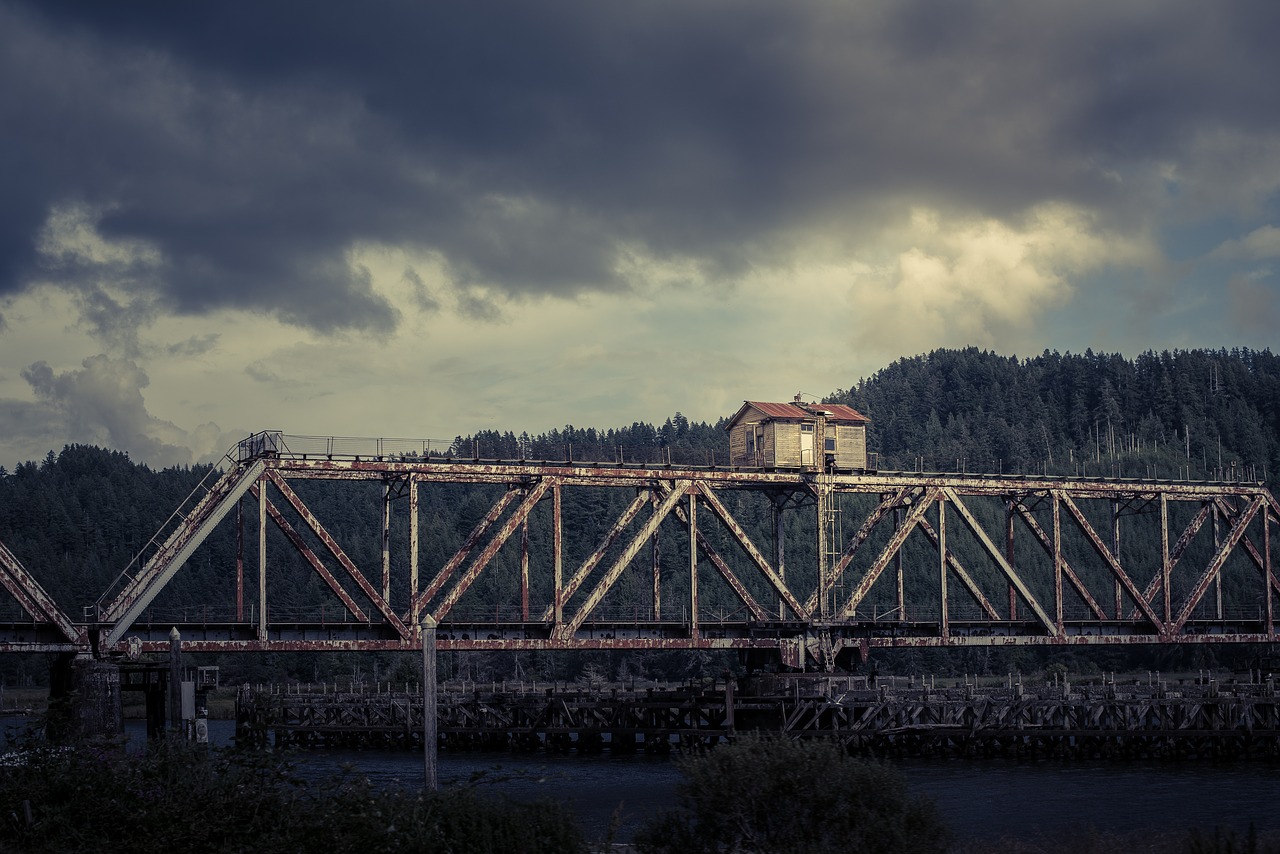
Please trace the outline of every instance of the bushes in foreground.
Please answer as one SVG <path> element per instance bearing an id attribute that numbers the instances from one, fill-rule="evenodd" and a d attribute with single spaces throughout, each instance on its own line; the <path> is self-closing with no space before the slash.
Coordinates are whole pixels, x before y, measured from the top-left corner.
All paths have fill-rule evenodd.
<path id="1" fill-rule="evenodd" d="M 730 745 L 720 746 L 706 756 L 684 760 L 684 780 L 677 786 L 682 806 L 657 816 L 637 834 L 637 848 L 646 854 L 754 854 L 810 854 L 876 852 L 931 854 L 945 851 L 950 837 L 931 801 L 909 795 L 903 776 L 886 766 L 850 757 L 839 745 L 825 741 L 797 741 L 775 738 L 746 738 Z"/>
<path id="2" fill-rule="evenodd" d="M 587 850 L 571 814 L 555 803 L 515 803 L 482 796 L 470 789 L 432 795 L 400 789 L 374 790 L 362 777 L 307 784 L 297 778 L 288 764 L 270 755 L 201 750 L 180 744 L 163 743 L 143 755 L 106 754 L 85 749 L 69 750 L 36 749 L 10 755 L 0 774 L 0 851 L 63 852 L 110 849 L 137 852 L 448 852 L 565 854 Z"/>
<path id="3" fill-rule="evenodd" d="M 271 754 L 200 749 L 179 743 L 160 743 L 142 755 L 38 747 L 0 757 L 0 852 L 79 852 L 97 850 L 148 852 L 403 852 L 585 854 L 589 847 L 567 809 L 553 802 L 524 803 L 483 796 L 473 787 L 432 795 L 406 789 L 375 789 L 361 776 L 317 782 L 301 780 L 288 763 Z M 928 854 L 983 852 L 1118 854 L 1280 854 L 1280 837 L 1274 834 L 1215 832 L 1112 835 L 1083 830 L 1072 838 L 1011 839 L 954 844 L 930 801 L 910 795 L 900 774 L 882 765 L 851 758 L 831 742 L 746 739 L 682 761 L 685 779 L 678 787 L 680 807 L 653 817 L 636 833 L 635 848 L 644 854 L 750 854 L 897 852 Z"/>

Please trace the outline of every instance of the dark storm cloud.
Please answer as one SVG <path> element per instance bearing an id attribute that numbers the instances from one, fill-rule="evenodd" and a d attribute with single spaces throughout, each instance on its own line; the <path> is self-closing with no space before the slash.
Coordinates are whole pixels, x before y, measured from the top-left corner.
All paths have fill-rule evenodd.
<path id="1" fill-rule="evenodd" d="M 1015 215 L 1046 199 L 1125 211 L 1150 203 L 1136 177 L 1159 162 L 1186 163 L 1199 133 L 1273 134 L 1280 119 L 1280 59 L 1266 38 L 1280 30 L 1280 6 L 1262 3 L 773 3 L 197 4 L 7 3 L 0 15 L 0 122 L 17 132 L 1 165 L 7 195 L 0 209 L 0 294 L 22 288 L 46 261 L 33 248 L 52 207 L 89 205 L 105 238 L 153 246 L 158 260 L 125 282 L 185 312 L 231 305 L 264 310 L 313 329 L 391 330 L 399 315 L 348 260 L 352 248 L 371 241 L 437 253 L 461 294 L 455 302 L 470 317 L 490 317 L 497 310 L 475 293 L 562 294 L 627 287 L 619 261 L 632 251 L 694 262 L 711 275 L 732 275 L 753 262 L 752 252 L 787 252 L 789 234 L 819 228 L 847 231 L 883 220 L 885 211 L 916 202 L 991 215 Z M 59 276 L 91 288 L 109 272 L 94 263 L 60 267 Z"/>

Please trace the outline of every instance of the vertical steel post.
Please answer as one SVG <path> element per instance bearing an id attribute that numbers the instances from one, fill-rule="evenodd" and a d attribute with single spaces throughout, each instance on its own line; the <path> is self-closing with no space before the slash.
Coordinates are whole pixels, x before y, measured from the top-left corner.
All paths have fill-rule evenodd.
<path id="1" fill-rule="evenodd" d="M 939 558 L 940 610 L 940 633 L 942 638 L 949 638 L 949 619 L 948 598 L 946 522 L 946 498 L 940 493 L 937 501 L 938 523 L 938 529 L 937 533 Z"/>
<path id="2" fill-rule="evenodd" d="M 1011 568 L 1015 567 L 1015 510 L 1014 499 L 1010 498 L 1006 500 L 1006 530 L 1005 557 L 1008 564 Z M 1009 619 L 1012 623 L 1018 619 L 1018 611 L 1017 592 L 1015 586 L 1011 581 L 1008 585 L 1008 611 Z"/>
<path id="3" fill-rule="evenodd" d="M 1264 504 L 1262 508 L 1263 524 L 1263 539 L 1264 591 L 1266 630 L 1269 637 L 1274 638 L 1275 632 L 1273 586 L 1274 580 L 1274 570 L 1271 558 L 1270 539 L 1270 523 L 1271 515 L 1270 508 Z"/>
<path id="4" fill-rule="evenodd" d="M 1214 548 L 1214 554 L 1216 554 L 1221 545 L 1220 538 L 1220 520 L 1218 507 L 1215 502 L 1211 507 L 1211 513 Z M 1220 570 L 1215 576 L 1216 618 L 1220 621 L 1224 618 L 1222 584 L 1222 573 Z"/>
<path id="5" fill-rule="evenodd" d="M 1165 493 L 1160 494 L 1161 573 L 1163 588 L 1163 617 L 1165 625 L 1162 629 L 1161 634 L 1166 634 L 1172 620 L 1171 583 L 1171 569 L 1168 539 L 1168 508 L 1167 497 Z"/>
<path id="6" fill-rule="evenodd" d="M 557 482 L 552 485 L 553 511 L 553 530 L 552 534 L 553 556 L 553 588 L 554 610 L 554 624 L 557 631 L 563 624 L 563 581 L 562 514 L 561 484 Z"/>
<path id="7" fill-rule="evenodd" d="M 260 487 L 258 491 L 259 502 L 258 515 L 258 549 L 259 567 L 258 590 L 258 615 L 257 638 L 260 642 L 267 642 L 267 612 L 266 589 L 267 564 L 266 545 L 267 517 L 267 504 L 268 480 L 264 477 L 260 482 Z"/>
<path id="8" fill-rule="evenodd" d="M 690 605 L 690 622 L 691 638 L 695 639 L 699 638 L 698 608 L 699 604 L 697 567 L 698 563 L 697 544 L 697 501 L 695 492 L 691 491 L 688 494 L 689 537 Z"/>
<path id="9" fill-rule="evenodd" d="M 1118 499 L 1112 499 L 1112 547 L 1113 555 L 1117 563 L 1121 565 L 1121 542 L 1120 507 Z M 1123 605 L 1122 601 L 1123 587 L 1118 576 L 1114 581 L 1114 597 L 1115 619 L 1119 620 L 1123 619 Z"/>
<path id="10" fill-rule="evenodd" d="M 906 611 L 905 582 L 903 551 L 901 547 L 895 551 L 894 557 L 896 584 L 896 595 L 897 619 L 904 622 L 907 618 Z M 894 507 L 894 530 L 895 534 L 901 529 L 902 521 L 902 511 L 900 507 Z"/>
<path id="11" fill-rule="evenodd" d="M 1060 504 L 1060 495 L 1055 489 L 1051 494 L 1052 521 L 1053 535 L 1053 574 L 1055 609 L 1055 634 L 1060 637 L 1064 634 L 1063 571 L 1062 538 Z"/>
<path id="12" fill-rule="evenodd" d="M 418 601 L 420 543 L 419 503 L 418 480 L 411 475 L 409 491 L 409 518 L 410 556 L 409 578 L 410 622 L 416 625 L 419 621 L 420 609 Z"/>
<path id="13" fill-rule="evenodd" d="M 240 623 L 244 622 L 244 537 L 243 498 L 237 502 L 236 528 L 237 532 L 236 559 L 236 621 Z"/>
<path id="14" fill-rule="evenodd" d="M 660 559 L 661 555 L 660 542 L 660 530 L 655 530 L 650 542 L 650 548 L 653 589 L 653 620 L 660 621 L 662 616 L 661 601 L 661 568 Z M 655 492 L 650 501 L 651 511 L 656 511 L 659 505 L 659 501 Z"/>
<path id="15" fill-rule="evenodd" d="M 434 792 L 438 790 L 437 756 L 438 750 L 437 725 L 437 680 L 436 641 L 437 621 L 429 614 L 424 614 L 421 623 L 421 631 L 423 658 L 423 737 L 424 759 L 424 789 Z"/>
<path id="16" fill-rule="evenodd" d="M 828 509 L 828 494 L 823 477 L 819 474 L 815 484 L 816 495 L 815 518 L 815 542 L 817 561 L 818 593 L 819 591 L 818 615 L 825 623 L 831 612 L 831 604 L 828 597 L 834 593 L 828 590 L 827 582 L 829 566 L 826 544 L 825 519 Z"/>
<path id="17" fill-rule="evenodd" d="M 773 512 L 774 546 L 774 557 L 777 574 L 780 580 L 785 582 L 786 574 L 785 541 L 785 520 L 782 507 L 775 495 L 771 501 Z M 785 601 L 780 592 L 777 598 L 778 617 L 780 621 L 785 618 Z"/>
<path id="18" fill-rule="evenodd" d="M 530 613 L 529 590 L 530 586 L 529 529 L 529 521 L 527 516 L 522 524 L 521 539 L 520 582 L 520 589 L 522 620 L 527 623 L 530 619 Z"/>
<path id="19" fill-rule="evenodd" d="M 390 604 L 390 586 L 391 568 L 390 545 L 391 507 L 391 480 L 384 480 L 383 485 L 382 528 L 381 532 L 382 564 L 382 598 Z"/>

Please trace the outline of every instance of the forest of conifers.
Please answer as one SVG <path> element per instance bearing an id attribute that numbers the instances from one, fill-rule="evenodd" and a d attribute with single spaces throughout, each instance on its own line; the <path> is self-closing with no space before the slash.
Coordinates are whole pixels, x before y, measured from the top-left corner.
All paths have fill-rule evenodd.
<path id="1" fill-rule="evenodd" d="M 1274 480 L 1280 468 L 1280 360 L 1268 350 L 1192 350 L 1138 355 L 1046 353 L 1026 360 L 967 348 L 939 351 L 898 361 L 824 400 L 849 404 L 870 417 L 869 446 L 882 470 L 954 471 L 1174 479 Z M 0 537 L 74 620 L 93 603 L 209 470 L 201 466 L 154 470 L 115 451 L 75 444 L 0 473 Z M 728 460 L 727 411 L 717 423 L 691 422 L 678 411 L 660 424 L 636 423 L 624 428 L 566 427 L 538 435 L 495 429 L 455 438 L 453 453 L 490 459 L 613 459 L 617 457 L 703 463 Z M 472 675 L 504 678 L 517 671 L 565 677 L 584 662 L 610 676 L 692 676 L 713 663 L 701 655 L 669 653 L 647 656 L 568 656 L 555 663 L 540 655 L 478 657 L 484 671 Z M 306 499 L 319 515 L 339 520 L 331 529 L 358 564 L 372 574 L 380 561 L 380 495 L 372 489 L 353 496 L 313 485 Z M 234 534 L 212 537 L 164 592 L 168 602 L 225 601 L 234 557 Z M 452 551 L 493 501 L 479 486 L 474 494 L 434 508 L 423 522 L 426 566 Z M 224 666 L 250 677 L 322 675 L 325 670 L 371 668 L 370 659 L 263 657 Z M 931 658 L 929 666 L 986 669 L 1043 665 L 1044 655 L 1023 650 L 994 661 L 988 653 L 950 664 Z M 469 594 L 472 607 L 504 607 L 501 581 L 512 560 Z M 41 663 L 0 660 L 0 675 L 10 683 L 39 678 Z M 302 576 L 288 604 L 302 607 L 327 594 L 322 585 Z M 565 531 L 567 552 L 592 549 L 600 533 L 585 526 Z M 1222 650 L 1161 651 L 1166 666 L 1220 656 Z M 1096 654 L 1096 661 L 1070 661 L 1077 667 L 1133 664 L 1131 652 Z M 381 659 L 383 672 L 407 663 Z M 604 526 L 618 515 L 601 507 Z M 717 593 L 709 588 L 705 604 L 715 607 Z M 772 400 L 790 399 L 781 388 Z"/>

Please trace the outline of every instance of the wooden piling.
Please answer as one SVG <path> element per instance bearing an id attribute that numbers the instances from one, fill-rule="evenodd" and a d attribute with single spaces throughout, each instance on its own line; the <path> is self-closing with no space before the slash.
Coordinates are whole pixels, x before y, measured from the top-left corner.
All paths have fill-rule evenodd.
<path id="1" fill-rule="evenodd" d="M 437 756 L 437 716 L 436 639 L 437 621 L 427 613 L 422 619 L 421 627 L 423 658 L 423 720 L 424 784 L 426 791 L 438 791 Z"/>

